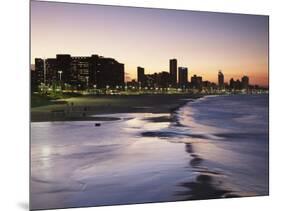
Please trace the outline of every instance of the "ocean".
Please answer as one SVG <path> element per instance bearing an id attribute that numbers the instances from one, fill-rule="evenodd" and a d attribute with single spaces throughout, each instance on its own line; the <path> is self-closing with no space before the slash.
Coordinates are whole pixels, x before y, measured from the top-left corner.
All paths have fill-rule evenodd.
<path id="1" fill-rule="evenodd" d="M 194 100 L 186 99 L 187 104 L 172 113 L 126 113 L 99 115 L 103 117 L 115 117 L 119 120 L 105 121 L 99 121 L 100 127 L 95 126 L 96 121 L 52 122 L 37 122 L 31 123 L 31 209 L 42 209 L 109 205 L 188 200 L 267 195 L 269 191 L 268 180 L 269 169 L 268 162 L 269 152 L 268 123 L 268 95 L 232 95 L 230 96 L 209 96 Z"/>

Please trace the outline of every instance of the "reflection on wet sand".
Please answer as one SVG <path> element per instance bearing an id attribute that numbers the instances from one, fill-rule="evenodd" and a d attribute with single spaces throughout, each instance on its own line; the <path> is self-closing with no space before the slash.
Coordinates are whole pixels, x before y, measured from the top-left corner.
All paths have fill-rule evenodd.
<path id="1" fill-rule="evenodd" d="M 232 192 L 231 190 L 227 190 L 220 187 L 222 182 L 222 181 L 219 180 L 219 176 L 221 176 L 221 173 L 215 171 L 211 171 L 206 168 L 200 166 L 200 165 L 203 161 L 203 160 L 199 155 L 195 154 L 192 143 L 186 143 L 185 146 L 186 152 L 192 157 L 193 157 L 191 161 L 190 160 L 190 165 L 193 169 L 193 171 L 199 173 L 199 174 L 194 182 L 184 182 L 180 184 L 183 187 L 187 188 L 187 190 L 183 191 L 177 193 L 178 195 L 185 196 L 185 199 L 193 200 L 206 199 L 222 198 L 229 197 L 238 197 L 238 195 L 233 193 Z"/>
<path id="2" fill-rule="evenodd" d="M 234 193 L 232 190 L 226 189 L 222 186 L 222 181 L 220 180 L 220 176 L 224 176 L 219 172 L 213 170 L 209 170 L 208 168 L 201 165 L 204 159 L 195 152 L 193 145 L 196 145 L 196 140 L 200 142 L 199 139 L 208 139 L 208 137 L 202 134 L 190 133 L 185 125 L 178 123 L 174 124 L 174 122 L 170 120 L 176 120 L 176 118 L 162 118 L 157 117 L 156 121 L 157 120 L 165 121 L 173 123 L 174 127 L 184 127 L 179 130 L 174 129 L 170 130 L 163 130 L 143 132 L 141 134 L 145 137 L 156 137 L 168 140 L 175 138 L 180 139 L 179 143 L 185 144 L 185 150 L 191 159 L 189 160 L 189 164 L 187 167 L 197 174 L 195 181 L 191 181 L 183 182 L 179 183 L 179 186 L 186 188 L 186 190 L 176 192 L 175 195 L 183 197 L 183 200 L 204 199 L 224 198 L 229 197 L 239 197 L 239 195 Z M 152 119 L 145 119 L 150 121 Z M 188 142 L 192 140 L 189 144 Z M 192 124 L 195 125 L 195 123 Z"/>
<path id="3" fill-rule="evenodd" d="M 208 175 L 201 174 L 196 177 L 196 181 L 194 182 L 186 182 L 181 184 L 182 186 L 187 188 L 188 190 L 179 193 L 177 194 L 186 196 L 185 200 L 194 200 L 207 199 L 211 199 L 227 197 L 227 194 L 231 192 L 230 191 L 217 188 L 218 184 L 214 182 L 214 178 Z M 233 193 L 231 196 L 234 197 Z"/>

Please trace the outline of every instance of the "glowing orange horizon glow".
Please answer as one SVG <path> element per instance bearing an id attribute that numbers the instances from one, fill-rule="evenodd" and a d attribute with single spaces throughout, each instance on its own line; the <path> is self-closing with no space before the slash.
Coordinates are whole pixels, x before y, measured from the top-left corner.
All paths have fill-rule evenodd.
<path id="1" fill-rule="evenodd" d="M 225 82 L 229 82 L 230 78 L 239 79 L 245 75 L 250 76 L 250 83 L 264 86 L 268 86 L 268 17 L 264 16 L 233 14 L 198 12 L 169 10 L 104 6 L 31 1 L 31 65 L 35 58 L 54 58 L 57 54 L 66 53 L 75 56 L 89 56 L 93 54 L 114 58 L 121 63 L 125 63 L 125 71 L 130 79 L 136 79 L 137 66 L 145 67 L 145 73 L 150 74 L 156 72 L 169 71 L 169 59 L 176 58 L 179 66 L 187 67 L 189 71 L 189 79 L 194 74 L 202 76 L 203 80 L 207 80 L 217 83 L 217 73 L 221 69 L 225 77 Z"/>

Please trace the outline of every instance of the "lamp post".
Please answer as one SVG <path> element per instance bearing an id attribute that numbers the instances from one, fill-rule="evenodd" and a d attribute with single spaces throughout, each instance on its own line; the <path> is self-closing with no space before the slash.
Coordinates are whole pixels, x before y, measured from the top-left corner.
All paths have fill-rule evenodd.
<path id="1" fill-rule="evenodd" d="M 96 90 L 97 86 L 95 83 L 93 86 L 94 90 L 94 94 L 97 94 L 97 88 Z"/>
<path id="2" fill-rule="evenodd" d="M 59 78 L 61 82 L 61 79 L 63 71 L 59 70 L 58 72 L 59 74 Z"/>
<path id="3" fill-rule="evenodd" d="M 63 71 L 59 70 L 58 73 L 59 73 L 59 77 L 61 90 L 62 90 L 62 83 L 61 78 L 62 80 L 62 75 Z"/>
<path id="4" fill-rule="evenodd" d="M 125 89 L 126 93 L 127 91 L 128 86 L 127 88 L 127 82 L 125 82 Z"/>
<path id="5" fill-rule="evenodd" d="M 138 86 L 140 92 L 141 90 L 141 82 L 139 82 L 139 88 Z"/>

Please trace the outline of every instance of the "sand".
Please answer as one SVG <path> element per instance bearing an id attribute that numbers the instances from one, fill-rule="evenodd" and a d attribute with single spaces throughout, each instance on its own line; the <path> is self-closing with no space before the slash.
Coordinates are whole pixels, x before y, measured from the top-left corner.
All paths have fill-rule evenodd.
<path id="1" fill-rule="evenodd" d="M 178 108 L 183 105 L 189 100 L 195 99 L 201 97 L 199 95 L 174 94 L 176 95 L 157 95 L 113 96 L 89 96 L 75 97 L 66 99 L 62 99 L 55 101 L 55 103 L 51 105 L 47 105 L 36 107 L 31 108 L 31 122 L 60 121 L 78 121 L 101 120 L 105 121 L 108 120 L 112 120 L 111 118 L 107 119 L 101 119 L 98 117 L 94 117 L 93 115 L 101 114 L 124 113 L 168 113 L 172 112 Z"/>

